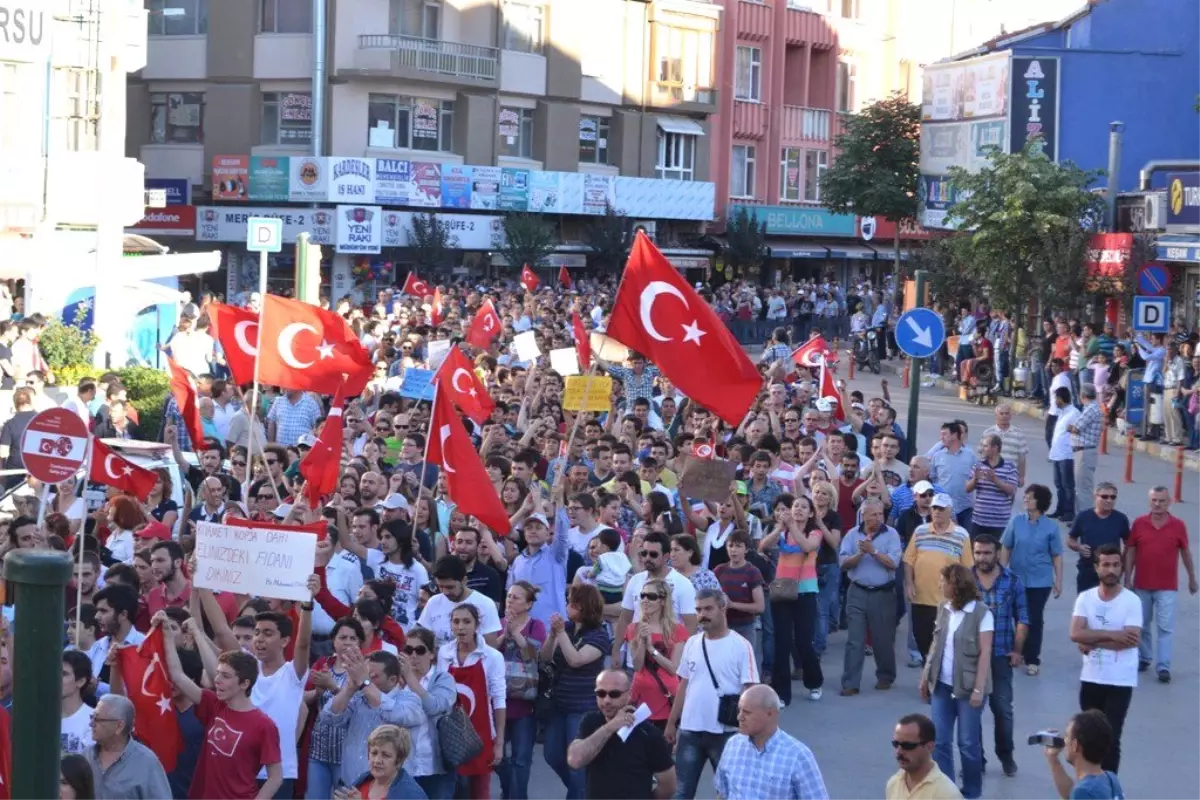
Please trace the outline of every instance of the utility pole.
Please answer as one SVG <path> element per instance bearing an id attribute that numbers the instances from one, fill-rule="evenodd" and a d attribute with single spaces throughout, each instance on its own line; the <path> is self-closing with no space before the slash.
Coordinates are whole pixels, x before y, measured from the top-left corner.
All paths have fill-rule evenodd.
<path id="1" fill-rule="evenodd" d="M 922 364 L 925 359 L 910 358 L 911 367 L 907 429 L 906 434 L 910 454 L 916 454 L 917 431 L 919 416 L 919 396 Z M 915 294 L 914 307 L 926 306 L 928 271 L 919 269 L 914 272 L 915 286 Z"/>

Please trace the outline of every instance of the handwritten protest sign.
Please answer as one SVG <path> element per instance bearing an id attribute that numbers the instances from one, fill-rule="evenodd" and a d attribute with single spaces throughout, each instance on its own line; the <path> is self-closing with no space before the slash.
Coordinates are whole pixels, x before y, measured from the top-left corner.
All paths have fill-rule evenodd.
<path id="1" fill-rule="evenodd" d="M 680 477 L 680 493 L 684 498 L 715 502 L 722 502 L 728 500 L 731 494 L 730 487 L 736 475 L 736 466 L 731 460 L 717 459 L 689 458 Z"/>
<path id="2" fill-rule="evenodd" d="M 565 378 L 565 388 L 562 401 L 562 408 L 575 411 L 609 411 L 611 407 L 611 396 L 613 388 L 612 378 L 605 376 L 572 376 Z"/>
<path id="3" fill-rule="evenodd" d="M 563 348 L 552 350 L 549 353 L 551 368 L 561 376 L 573 376 L 579 374 L 578 356 L 574 348 Z"/>
<path id="4" fill-rule="evenodd" d="M 427 370 L 410 367 L 405 370 L 399 394 L 403 397 L 411 399 L 432 401 L 434 397 L 432 382 L 435 372 L 431 370 Z"/>
<path id="5" fill-rule="evenodd" d="M 247 527 L 202 522 L 197 525 L 195 550 L 197 567 L 193 582 L 195 587 L 274 598 L 305 601 L 311 599 L 306 583 L 314 568 L 317 535 L 301 530 Z"/>

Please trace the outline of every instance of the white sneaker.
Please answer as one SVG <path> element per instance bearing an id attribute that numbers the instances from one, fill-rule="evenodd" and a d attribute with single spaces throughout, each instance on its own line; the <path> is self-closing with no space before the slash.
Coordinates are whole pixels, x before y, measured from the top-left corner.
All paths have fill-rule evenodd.
<path id="1" fill-rule="evenodd" d="M 817 688 L 809 691 L 809 700 L 814 702 L 820 700 L 822 696 L 822 688 Z"/>

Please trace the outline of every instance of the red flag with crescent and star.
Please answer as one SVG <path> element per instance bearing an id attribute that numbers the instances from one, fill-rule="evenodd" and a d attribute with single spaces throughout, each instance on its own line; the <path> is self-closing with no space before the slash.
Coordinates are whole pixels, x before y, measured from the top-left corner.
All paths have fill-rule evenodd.
<path id="1" fill-rule="evenodd" d="M 501 331 L 502 322 L 490 299 L 484 302 L 476 313 L 465 338 L 469 344 L 479 349 L 487 349 L 491 343 Z"/>
<path id="2" fill-rule="evenodd" d="M 560 266 L 559 275 L 559 280 L 560 284 L 563 288 L 568 290 L 572 288 L 572 281 L 569 273 L 564 263 Z"/>
<path id="3" fill-rule="evenodd" d="M 802 367 L 815 368 L 819 367 L 824 363 L 834 363 L 837 357 L 821 334 L 814 334 L 809 340 L 795 350 L 791 356 L 793 362 Z"/>
<path id="4" fill-rule="evenodd" d="M 762 377 L 742 347 L 708 304 L 667 260 L 643 232 L 638 231 L 613 306 L 607 335 L 646 357 L 681 391 L 696 403 L 709 409 L 731 425 L 740 424 L 762 387 Z"/>
<path id="5" fill-rule="evenodd" d="M 481 425 L 485 423 L 495 409 L 495 403 L 473 369 L 472 364 L 459 347 L 451 347 L 446 358 L 436 374 L 434 380 L 442 391 L 447 393 L 454 405 L 477 424 Z"/>
<path id="6" fill-rule="evenodd" d="M 164 636 L 161 627 L 154 627 L 141 645 L 120 647 L 117 654 L 126 695 L 135 708 L 134 732 L 137 738 L 154 752 L 166 772 L 172 771 L 183 746 L 172 698 L 172 686 L 166 669 Z"/>
<path id="7" fill-rule="evenodd" d="M 590 369 L 592 357 L 590 343 L 584 324 L 581 317 L 577 311 L 573 311 L 572 322 L 573 332 L 576 348 L 581 367 L 585 372 Z"/>
<path id="8" fill-rule="evenodd" d="M 138 466 L 118 455 L 99 439 L 93 439 L 89 481 L 113 487 L 137 497 L 141 501 L 145 502 L 157 482 L 157 476 L 154 472 Z"/>
<path id="9" fill-rule="evenodd" d="M 520 275 L 520 282 L 525 289 L 529 292 L 535 292 L 540 283 L 540 280 L 527 263 L 525 264 Z"/>
<path id="10" fill-rule="evenodd" d="M 440 287 L 434 289 L 430 312 L 430 322 L 434 327 L 441 325 L 445 319 L 444 302 Z"/>
<path id="11" fill-rule="evenodd" d="M 409 272 L 402 288 L 402 293 L 412 296 L 422 298 L 430 294 L 430 288 L 427 282 L 423 280 L 414 272 Z"/>
<path id="12" fill-rule="evenodd" d="M 451 401 L 451 392 L 439 384 L 435 384 L 433 410 L 426 450 L 426 461 L 435 465 L 445 473 L 449 498 L 456 504 L 456 509 L 466 515 L 473 516 L 496 533 L 507 534 L 512 529 L 509 517 L 487 474 L 485 467 Z"/>
<path id="13" fill-rule="evenodd" d="M 457 768 L 457 773 L 463 775 L 489 775 L 492 770 L 494 745 L 486 676 L 482 661 L 465 667 L 451 666 L 447 669 L 455 681 L 458 693 L 457 704 L 466 714 L 483 744 L 481 752 L 474 758 Z"/>
<path id="14" fill-rule="evenodd" d="M 299 465 L 300 473 L 307 483 L 306 497 L 310 508 L 317 508 L 326 496 L 332 495 L 337 488 L 342 462 L 342 456 L 344 448 L 344 426 L 343 413 L 345 401 L 344 384 L 338 388 L 325 421 L 316 442 L 308 454 L 304 456 Z"/>
<path id="15" fill-rule="evenodd" d="M 373 374 L 373 366 L 369 354 L 344 318 L 336 313 L 310 304 L 268 294 L 264 299 L 258 376 L 260 383 L 301 391 L 311 391 L 327 394 L 330 387 L 346 383 L 345 392 L 348 397 L 360 395 Z M 209 306 L 209 313 L 215 319 L 217 334 L 233 377 L 240 385 L 253 381 L 258 338 L 259 316 L 251 311 L 214 303 Z"/>
<path id="16" fill-rule="evenodd" d="M 169 387 L 185 425 L 193 450 L 199 450 L 205 439 L 202 420 L 198 404 L 198 396 L 194 378 L 189 371 L 179 366 L 171 357 L 167 358 L 171 375 Z"/>

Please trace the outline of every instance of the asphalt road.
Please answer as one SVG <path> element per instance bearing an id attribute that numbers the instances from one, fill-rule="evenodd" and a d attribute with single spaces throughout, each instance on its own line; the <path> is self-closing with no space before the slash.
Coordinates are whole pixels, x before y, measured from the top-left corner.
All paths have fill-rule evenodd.
<path id="1" fill-rule="evenodd" d="M 881 798 L 886 780 L 897 770 L 889 743 L 895 721 L 908 712 L 929 712 L 916 693 L 917 671 L 903 666 L 907 661 L 898 635 L 899 680 L 889 692 L 873 691 L 873 666 L 868 658 L 861 695 L 845 699 L 837 694 L 846 634 L 833 634 L 822 664 L 826 680 L 824 699 L 814 703 L 798 695 L 792 706 L 782 712 L 782 727 L 813 749 L 832 798 Z M 1175 627 L 1172 684 L 1160 685 L 1152 677 L 1135 690 L 1124 732 L 1121 781 L 1129 797 L 1200 798 L 1200 767 L 1194 753 L 1200 740 L 1197 599 L 1187 594 L 1183 568 Z M 1040 748 L 1024 746 L 1026 736 L 1045 727 L 1061 728 L 1078 707 L 1080 655 L 1067 637 L 1074 599 L 1075 555 L 1067 550 L 1064 572 L 1064 594 L 1047 605 L 1042 673 L 1030 678 L 1021 671 L 1015 678 L 1015 726 L 1019 774 L 1005 778 L 993 756 L 984 784 L 985 798 L 1048 798 L 1055 794 Z M 1112 481 L 1120 487 L 1117 507 L 1131 518 L 1147 512 L 1147 491 L 1154 485 L 1173 486 L 1173 466 L 1156 458 L 1135 455 L 1134 485 L 1122 484 L 1124 451 L 1114 448 L 1109 456 L 1101 456 L 1096 479 Z M 992 421 L 992 410 L 969 405 L 938 389 L 922 389 L 919 400 L 918 452 L 923 452 L 936 442 L 941 423 L 958 417 L 968 422 L 972 443 Z M 1031 447 L 1027 481 L 1054 487 L 1040 420 L 1019 416 L 1013 422 L 1025 432 Z M 540 745 L 535 750 L 530 796 L 536 798 L 562 798 L 566 790 L 544 761 Z M 1171 509 L 1188 523 L 1193 553 L 1197 552 L 1199 480 L 1194 473 L 1185 474 L 1185 502 Z M 902 426 L 907 418 L 908 394 L 893 376 L 893 398 Z M 858 377 L 849 383 L 868 397 L 879 394 L 879 376 Z M 706 770 L 697 797 L 714 797 L 710 770 Z M 992 751 L 991 715 L 984 712 L 984 741 L 987 753 Z M 498 782 L 493 780 L 493 796 L 500 797 Z"/>

